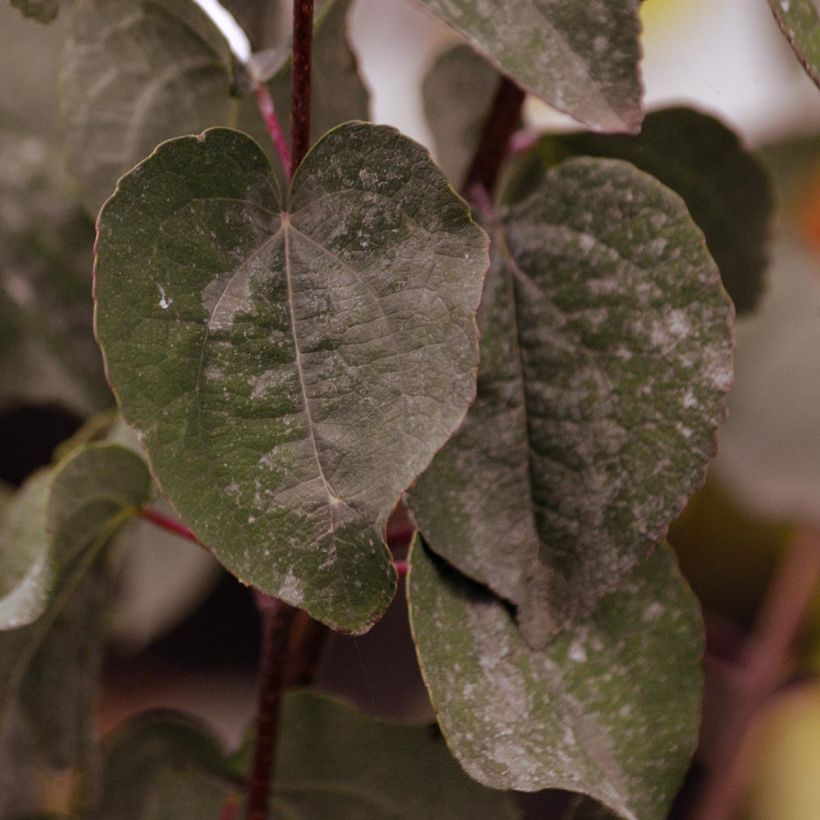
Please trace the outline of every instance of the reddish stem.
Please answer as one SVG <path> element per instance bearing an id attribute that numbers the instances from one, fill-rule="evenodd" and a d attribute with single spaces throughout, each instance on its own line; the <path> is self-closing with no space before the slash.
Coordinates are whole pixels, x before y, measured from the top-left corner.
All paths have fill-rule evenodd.
<path id="1" fill-rule="evenodd" d="M 268 87 L 265 83 L 259 83 L 255 91 L 258 108 L 272 142 L 277 152 L 285 178 L 289 182 L 291 177 L 292 169 L 290 152 L 287 145 L 282 128 L 276 114 L 274 103 Z"/>
<path id="2" fill-rule="evenodd" d="M 270 820 L 268 809 L 271 786 L 274 780 L 275 750 L 278 732 L 281 694 L 284 687 L 290 632 L 298 610 L 279 600 L 256 591 L 256 600 L 263 624 L 262 651 L 259 694 L 253 764 L 248 789 L 247 820 Z"/>
<path id="3" fill-rule="evenodd" d="M 710 772 L 691 814 L 691 820 L 727 820 L 734 815 L 744 787 L 744 742 L 757 711 L 784 678 L 793 644 L 802 624 L 820 576 L 820 535 L 805 533 L 798 536 L 783 560 L 774 579 L 769 586 L 752 634 L 746 642 L 741 660 L 742 689 L 734 699 L 731 710 L 722 721 L 721 733 L 711 756 Z"/>
<path id="4" fill-rule="evenodd" d="M 408 570 L 408 562 L 405 560 L 396 560 L 394 564 L 399 577 L 406 577 Z"/>
<path id="5" fill-rule="evenodd" d="M 293 50 L 291 96 L 291 128 L 292 168 L 298 168 L 310 146 L 311 71 L 314 4 L 313 0 L 293 0 Z"/>
<path id="6" fill-rule="evenodd" d="M 190 529 L 180 522 L 150 508 L 146 507 L 140 507 L 137 513 L 139 517 L 161 528 L 171 532 L 196 544 L 202 547 L 206 547 Z"/>
<path id="7" fill-rule="evenodd" d="M 464 186 L 464 191 L 469 191 L 476 186 L 479 186 L 492 196 L 503 161 L 506 155 L 509 141 L 516 128 L 526 94 L 510 79 L 503 77 L 500 83 L 484 126 L 478 148 L 467 174 Z"/>

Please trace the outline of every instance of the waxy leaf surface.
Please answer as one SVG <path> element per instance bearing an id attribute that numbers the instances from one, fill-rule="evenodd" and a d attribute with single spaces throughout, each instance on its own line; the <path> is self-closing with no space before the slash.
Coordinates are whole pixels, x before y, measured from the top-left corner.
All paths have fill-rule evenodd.
<path id="1" fill-rule="evenodd" d="M 461 186 L 476 150 L 500 80 L 498 72 L 469 46 L 462 45 L 448 50 L 438 57 L 425 78 L 422 89 L 425 115 L 433 136 L 438 164 L 457 188 Z"/>
<path id="2" fill-rule="evenodd" d="M 537 187 L 546 168 L 568 155 L 606 156 L 625 160 L 653 176 L 683 198 L 693 219 L 703 232 L 710 252 L 718 265 L 723 283 L 740 315 L 755 308 L 763 291 L 774 206 L 772 187 L 764 167 L 741 143 L 733 132 L 714 117 L 687 108 L 671 108 L 647 114 L 640 135 L 603 135 L 584 133 L 545 138 L 513 174 L 509 194 L 519 199 L 529 187 Z"/>
<path id="3" fill-rule="evenodd" d="M 45 515 L 38 518 L 46 527 L 36 535 L 36 544 L 47 544 L 47 554 L 39 559 L 44 566 L 36 579 L 39 618 L 17 629 L 7 620 L 7 631 L 0 633 L 0 729 L 12 716 L 13 710 L 19 709 L 26 718 L 36 744 L 52 764 L 65 767 L 88 746 L 90 702 L 95 685 L 106 583 L 100 557 L 105 544 L 136 507 L 147 501 L 151 482 L 145 463 L 131 451 L 114 445 L 96 445 L 78 451 L 47 476 L 50 485 Z M 30 621 L 32 613 L 26 608 L 20 622 Z"/>
<path id="4" fill-rule="evenodd" d="M 715 431 L 725 414 L 723 400 L 732 380 L 731 306 L 701 235 L 678 196 L 630 165 L 617 160 L 572 159 L 551 170 L 531 197 L 509 209 L 491 230 L 494 249 L 479 316 L 482 344 L 477 398 L 463 426 L 408 494 L 408 502 L 419 528 L 432 549 L 466 574 L 516 605 L 526 638 L 535 648 L 596 606 L 651 551 L 702 479 L 715 450 Z"/>
<path id="5" fill-rule="evenodd" d="M 776 20 L 804 68 L 816 85 L 820 86 L 820 7 L 817 0 L 769 0 L 769 4 Z"/>
<path id="6" fill-rule="evenodd" d="M 22 12 L 25 16 L 36 20 L 43 23 L 47 23 L 55 19 L 58 13 L 60 4 L 60 0 L 11 0 L 11 4 Z"/>
<path id="7" fill-rule="evenodd" d="M 425 6 L 449 23 L 504 72 L 525 89 L 594 130 L 637 132 L 642 118 L 641 99 L 642 89 L 638 64 L 640 59 L 638 0 L 589 0 L 580 4 L 563 0 L 508 0 L 504 2 L 477 2 L 473 0 L 418 0 Z"/>
<path id="8" fill-rule="evenodd" d="M 306 156 L 283 203 L 265 154 L 247 135 L 220 129 L 166 143 L 122 181 L 101 215 L 96 266 L 97 333 L 124 416 L 140 433 L 163 489 L 185 521 L 233 574 L 336 627 L 352 631 L 367 630 L 392 598 L 397 580 L 383 540 L 385 521 L 399 497 L 459 425 L 473 396 L 477 354 L 475 313 L 487 264 L 487 240 L 423 149 L 391 128 L 349 123 L 329 133 Z"/>
<path id="9" fill-rule="evenodd" d="M 535 652 L 526 645 L 505 603 L 455 573 L 418 543 L 411 550 L 408 595 L 411 624 L 421 668 L 448 745 L 469 775 L 491 787 L 530 791 L 556 787 L 588 794 L 629 820 L 664 817 L 685 773 L 696 744 L 702 683 L 699 661 L 704 641 L 696 601 L 676 569 L 671 549 L 664 543 L 630 575 L 619 590 L 603 600 L 592 615 L 580 620 L 543 650 Z"/>
<path id="10" fill-rule="evenodd" d="M 230 101 L 231 55 L 223 35 L 193 0 L 79 0 L 72 12 L 65 48 L 61 106 L 66 160 L 78 181 L 85 204 L 93 215 L 112 192 L 118 178 L 151 152 L 158 143 L 168 138 L 234 122 L 236 103 Z"/>

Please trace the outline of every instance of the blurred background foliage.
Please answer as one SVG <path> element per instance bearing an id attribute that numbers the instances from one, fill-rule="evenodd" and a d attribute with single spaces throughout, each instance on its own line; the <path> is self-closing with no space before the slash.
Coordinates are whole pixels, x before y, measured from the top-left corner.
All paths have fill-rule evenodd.
<path id="1" fill-rule="evenodd" d="M 697 493 L 669 535 L 685 573 L 704 605 L 709 643 L 707 698 L 702 747 L 689 784 L 691 793 L 709 767 L 724 705 L 743 694 L 744 652 L 777 573 L 796 538 L 820 533 L 820 98 L 780 35 L 764 0 L 648 0 L 643 4 L 646 88 L 649 108 L 688 104 L 719 117 L 760 154 L 774 180 L 779 210 L 764 293 L 756 311 L 737 320 L 736 386 L 730 396 L 730 419 L 720 433 L 720 453 L 704 489 Z M 15 486 L 88 419 L 112 404 L 91 333 L 90 261 L 93 227 L 78 205 L 75 187 L 61 166 L 57 90 L 65 14 L 48 27 L 26 20 L 5 1 L 0 4 L 0 327 L 0 481 Z M 197 547 L 142 523 L 133 523 L 123 541 L 115 573 L 118 596 L 109 620 L 110 636 L 99 716 L 103 729 L 151 705 L 180 707 L 204 717 L 231 743 L 254 711 L 257 634 L 256 612 L 248 594 Z M 798 645 L 745 748 L 744 815 L 755 820 L 817 820 L 820 795 L 820 589 L 816 589 Z M 405 0 L 358 0 L 350 20 L 353 42 L 372 93 L 372 116 L 430 144 L 420 91 L 422 78 L 436 55 L 454 42 L 454 34 Z M 323 660 L 319 686 L 348 696 L 367 712 L 421 723 L 431 717 L 408 634 L 401 595 L 383 621 L 365 638 L 334 637 Z M 538 102 L 530 100 L 525 117 L 531 126 L 566 131 L 573 125 Z M 53 778 L 45 784 L 46 806 L 59 804 L 68 784 Z M 548 817 L 554 797 L 525 799 L 531 817 Z M 683 817 L 689 798 L 685 792 L 676 811 Z"/>

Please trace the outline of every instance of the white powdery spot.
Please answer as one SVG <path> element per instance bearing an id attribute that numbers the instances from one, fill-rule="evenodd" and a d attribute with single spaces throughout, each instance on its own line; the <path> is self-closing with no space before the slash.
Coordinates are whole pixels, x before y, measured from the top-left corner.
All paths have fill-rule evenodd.
<path id="1" fill-rule="evenodd" d="M 697 406 L 698 403 L 693 390 L 691 387 L 686 390 L 682 401 L 684 409 L 691 409 Z"/>
<path id="2" fill-rule="evenodd" d="M 173 299 L 167 298 L 166 293 L 164 288 L 161 284 L 157 284 L 160 295 L 159 303 L 159 307 L 163 310 L 167 310 L 173 303 Z"/>
<path id="3" fill-rule="evenodd" d="M 570 646 L 568 654 L 569 659 L 577 663 L 582 663 L 587 661 L 587 654 L 584 646 L 580 639 L 575 639 Z"/>
<path id="4" fill-rule="evenodd" d="M 650 623 L 654 622 L 664 614 L 666 610 L 664 605 L 657 601 L 649 604 L 644 608 L 642 615 L 642 619 L 644 623 Z"/>

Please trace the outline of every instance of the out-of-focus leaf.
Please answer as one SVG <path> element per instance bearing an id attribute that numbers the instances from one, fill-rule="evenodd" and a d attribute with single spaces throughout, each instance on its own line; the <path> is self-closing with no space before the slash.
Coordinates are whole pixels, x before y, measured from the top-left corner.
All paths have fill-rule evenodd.
<path id="1" fill-rule="evenodd" d="M 38 619 L 28 625 L 0 633 L 0 725 L 10 718 L 14 709 L 19 709 L 27 720 L 38 747 L 53 766 L 65 767 L 88 750 L 90 701 L 95 685 L 106 583 L 100 552 L 120 524 L 149 497 L 150 479 L 146 465 L 136 454 L 115 445 L 94 445 L 77 452 L 56 468 L 52 478 L 46 513 L 48 586 L 44 587 L 46 607 Z M 0 768 L 4 767 L 6 750 L 0 749 Z"/>
<path id="2" fill-rule="evenodd" d="M 246 33 L 255 52 L 281 44 L 285 34 L 284 30 L 282 9 L 284 4 L 284 0 L 222 0 L 222 5 L 229 10 Z"/>
<path id="3" fill-rule="evenodd" d="M 820 87 L 820 8 L 816 0 L 769 0 L 769 4 L 778 24 L 807 73 L 816 84 Z"/>
<path id="4" fill-rule="evenodd" d="M 0 518 L 0 629 L 10 629 L 27 624 L 39 617 L 46 606 L 51 569 L 48 564 L 49 540 L 46 531 L 46 510 L 50 485 L 50 474 L 48 470 L 43 470 L 30 477 L 15 495 Z"/>
<path id="5" fill-rule="evenodd" d="M 411 624 L 422 671 L 448 745 L 468 774 L 488 786 L 529 791 L 557 787 L 590 795 L 626 819 L 663 818 L 682 779 L 696 744 L 702 683 L 700 665 L 703 641 L 697 603 L 676 569 L 670 548 L 663 544 L 627 578 L 618 591 L 605 598 L 591 616 L 575 621 L 570 629 L 539 652 L 526 646 L 508 608 L 499 600 L 451 570 L 417 543 L 411 550 L 408 595 Z"/>
<path id="6" fill-rule="evenodd" d="M 201 820 L 220 820 L 222 806 L 229 795 L 241 787 L 227 762 L 219 741 L 204 727 L 188 716 L 167 712 L 158 712 L 138 716 L 116 730 L 105 739 L 99 799 L 88 820 L 181 820 L 184 816 Z"/>
<path id="7" fill-rule="evenodd" d="M 265 155 L 247 135 L 220 129 L 166 143 L 124 180 L 101 214 L 96 264 L 97 332 L 124 416 L 140 432 L 162 487 L 184 520 L 235 575 L 341 629 L 363 632 L 379 617 L 395 592 L 396 576 L 384 539 L 385 521 L 400 496 L 460 423 L 473 396 L 477 348 L 475 310 L 487 264 L 486 238 L 423 149 L 391 128 L 351 123 L 331 131 L 309 152 L 283 202 Z"/>
<path id="8" fill-rule="evenodd" d="M 92 337 L 91 271 L 92 225 L 70 196 L 68 186 L 58 164 L 49 158 L 46 146 L 38 140 L 0 131 L 0 407 L 18 403 L 59 402 L 82 416 L 111 402 L 103 380 L 100 357 Z"/>
<path id="9" fill-rule="evenodd" d="M 637 133 L 642 119 L 641 96 L 638 0 L 589 0 L 583 3 L 547 2 L 540 0 L 509 0 L 497 3 L 468 0 L 419 0 L 458 31 L 521 86 L 593 130 Z"/>
<path id="10" fill-rule="evenodd" d="M 431 548 L 465 573 L 517 606 L 521 626 L 532 647 L 544 646 L 549 637 L 591 611 L 649 553 L 703 479 L 708 461 L 715 455 L 715 430 L 726 414 L 723 401 L 732 379 L 732 309 L 702 238 L 679 197 L 652 178 L 622 161 L 581 158 L 567 161 L 550 171 L 530 198 L 508 210 L 492 228 L 494 254 L 479 316 L 482 344 L 477 397 L 465 423 L 407 495 L 408 505 Z"/>
<path id="11" fill-rule="evenodd" d="M 440 735 L 433 727 L 402 725 L 368 717 L 334 699 L 307 692 L 289 694 L 283 701 L 282 727 L 277 752 L 276 780 L 273 793 L 275 814 L 297 820 L 331 817 L 341 820 L 415 820 L 419 818 L 446 818 L 450 820 L 512 820 L 519 815 L 509 795 L 482 787 L 466 776 L 451 755 Z"/>
<path id="12" fill-rule="evenodd" d="M 47 23 L 55 19 L 58 13 L 60 4 L 60 0 L 11 0 L 11 4 L 22 12 L 25 16 L 43 23 Z"/>
<path id="13" fill-rule="evenodd" d="M 425 115 L 433 135 L 438 163 L 456 188 L 460 188 L 479 143 L 482 131 L 501 77 L 496 70 L 470 47 L 462 45 L 448 50 L 437 58 L 424 80 L 423 93 Z"/>
<path id="14" fill-rule="evenodd" d="M 65 46 L 61 109 L 66 159 L 77 179 L 88 211 L 95 215 L 104 200 L 112 194 L 117 179 L 167 138 L 200 131 L 209 126 L 233 124 L 236 104 L 231 102 L 232 59 L 227 41 L 215 25 L 193 0 L 77 0 Z"/>
<path id="15" fill-rule="evenodd" d="M 683 198 L 694 220 L 703 232 L 710 252 L 718 265 L 723 282 L 739 314 L 755 308 L 763 290 L 774 210 L 774 199 L 768 175 L 759 161 L 741 145 L 737 136 L 717 119 L 687 108 L 671 108 L 648 114 L 638 136 L 615 135 L 609 136 L 586 133 L 544 138 L 513 176 L 509 193 L 513 198 L 520 198 L 538 185 L 545 170 L 559 160 L 569 155 L 607 156 L 626 160 L 655 177 Z"/>

